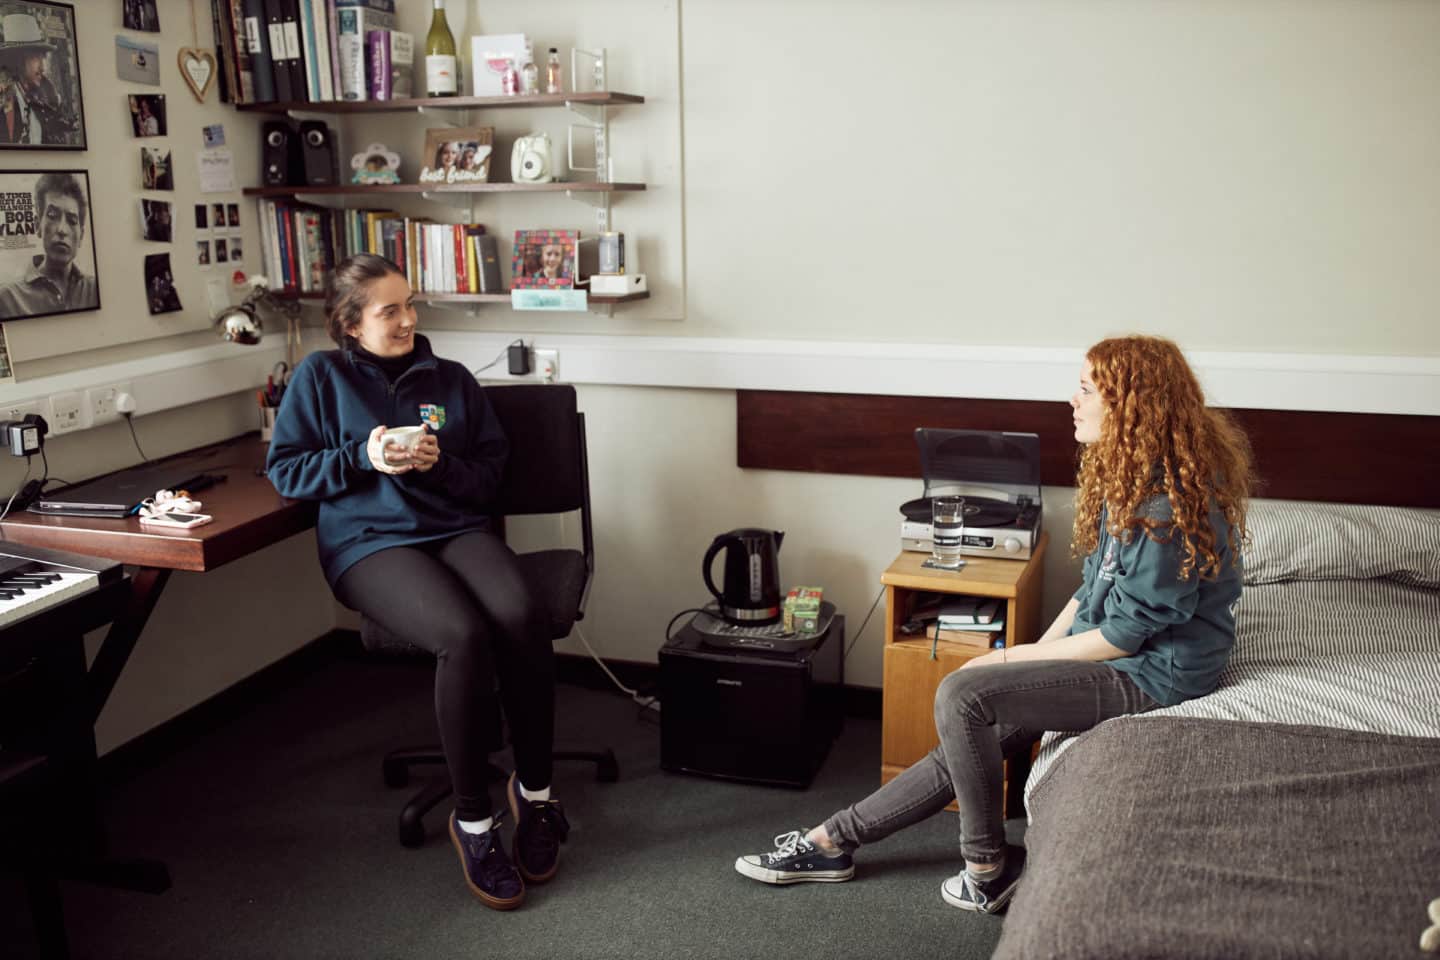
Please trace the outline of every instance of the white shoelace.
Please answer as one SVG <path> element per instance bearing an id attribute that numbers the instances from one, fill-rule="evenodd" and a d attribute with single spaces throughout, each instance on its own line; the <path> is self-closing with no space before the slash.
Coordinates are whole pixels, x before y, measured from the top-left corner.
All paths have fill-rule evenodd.
<path id="1" fill-rule="evenodd" d="M 776 836 L 773 840 L 777 850 L 767 856 L 773 860 L 779 860 L 793 856 L 804 838 L 801 831 L 796 830 Z"/>

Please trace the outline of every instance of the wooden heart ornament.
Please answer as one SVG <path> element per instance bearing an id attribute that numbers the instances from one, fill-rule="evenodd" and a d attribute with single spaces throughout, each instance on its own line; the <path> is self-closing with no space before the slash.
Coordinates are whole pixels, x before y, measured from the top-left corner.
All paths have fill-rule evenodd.
<path id="1" fill-rule="evenodd" d="M 217 67 L 215 58 L 210 51 L 193 48 L 181 47 L 178 52 L 177 61 L 183 79 L 198 101 L 203 103 L 209 88 L 214 79 Z"/>

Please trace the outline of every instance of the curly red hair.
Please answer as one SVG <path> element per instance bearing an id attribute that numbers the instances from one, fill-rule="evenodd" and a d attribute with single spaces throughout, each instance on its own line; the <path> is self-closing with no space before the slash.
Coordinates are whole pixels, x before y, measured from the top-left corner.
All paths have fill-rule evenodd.
<path id="1" fill-rule="evenodd" d="M 1096 549 L 1101 508 L 1107 504 L 1110 535 L 1127 540 L 1138 530 L 1157 542 L 1167 542 L 1180 535 L 1183 555 L 1178 577 L 1185 580 L 1197 569 L 1202 579 L 1214 579 L 1222 569 L 1214 530 L 1209 521 L 1211 505 L 1218 506 L 1230 526 L 1229 545 L 1234 557 L 1245 539 L 1245 509 L 1254 477 L 1248 438 L 1225 412 L 1206 406 L 1201 386 L 1177 345 L 1166 339 L 1142 335 L 1102 340 L 1087 351 L 1093 381 L 1106 408 L 1099 440 L 1084 447 L 1078 471 L 1072 552 L 1080 558 Z M 1156 495 L 1166 497 L 1173 511 L 1169 520 L 1146 515 L 1142 505 Z"/>

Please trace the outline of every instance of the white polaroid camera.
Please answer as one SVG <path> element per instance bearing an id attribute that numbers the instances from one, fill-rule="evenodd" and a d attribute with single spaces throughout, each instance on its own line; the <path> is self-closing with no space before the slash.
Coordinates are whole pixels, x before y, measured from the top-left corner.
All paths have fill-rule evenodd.
<path id="1" fill-rule="evenodd" d="M 550 182 L 554 179 L 551 141 L 548 134 L 539 133 L 517 138 L 512 149 L 511 164 L 512 180 L 517 183 L 541 183 Z"/>

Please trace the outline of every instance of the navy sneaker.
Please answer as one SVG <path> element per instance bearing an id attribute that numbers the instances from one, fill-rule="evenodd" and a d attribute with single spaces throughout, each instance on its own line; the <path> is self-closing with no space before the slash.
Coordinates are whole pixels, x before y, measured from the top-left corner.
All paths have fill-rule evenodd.
<path id="1" fill-rule="evenodd" d="M 983 881 L 976 880 L 963 870 L 957 876 L 947 879 L 942 885 L 942 897 L 950 905 L 973 912 L 996 913 L 1006 906 L 1016 890 L 1024 867 L 1026 853 L 1025 848 L 1007 845 L 1004 865 L 998 877 Z"/>
<path id="2" fill-rule="evenodd" d="M 558 870 L 559 845 L 568 838 L 569 825 L 559 801 L 533 801 L 525 799 L 521 793 L 517 775 L 512 773 L 507 785 L 510 810 L 516 822 L 513 850 L 515 860 L 521 874 L 527 882 L 538 884 L 551 880 Z"/>
<path id="3" fill-rule="evenodd" d="M 491 829 L 483 834 L 472 834 L 460 829 L 452 812 L 449 825 L 450 836 L 460 858 L 468 887 L 474 895 L 486 905 L 496 910 L 509 910 L 518 907 L 524 901 L 525 891 L 523 880 L 506 854 L 498 836 L 502 814 L 495 815 Z"/>
<path id="4" fill-rule="evenodd" d="M 735 861 L 735 869 L 743 875 L 762 882 L 774 884 L 785 884 L 801 882 L 841 882 L 851 879 L 855 873 L 851 855 L 843 852 L 836 856 L 828 856 L 817 845 L 805 838 L 805 831 L 797 830 L 773 838 L 777 850 L 771 853 L 742 856 Z"/>

